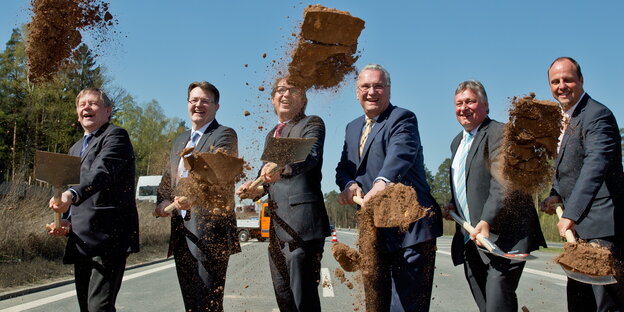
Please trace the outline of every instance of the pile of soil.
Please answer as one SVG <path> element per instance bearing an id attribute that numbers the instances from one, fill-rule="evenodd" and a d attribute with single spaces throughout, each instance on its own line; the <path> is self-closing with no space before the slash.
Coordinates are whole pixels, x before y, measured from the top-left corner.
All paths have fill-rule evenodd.
<path id="1" fill-rule="evenodd" d="M 33 14 L 31 22 L 27 24 L 28 36 L 26 51 L 29 61 L 29 79 L 36 81 L 47 81 L 64 66 L 63 62 L 69 58 L 74 50 L 82 42 L 81 30 L 97 31 L 101 34 L 106 33 L 107 29 L 114 24 L 113 16 L 109 11 L 108 3 L 101 0 L 32 0 L 31 5 Z"/>
<path id="2" fill-rule="evenodd" d="M 562 127 L 561 123 L 562 119 L 561 109 L 557 103 L 535 99 L 535 93 L 521 98 L 513 97 L 511 105 L 509 121 L 505 127 L 503 147 L 505 163 L 503 173 L 510 185 L 511 190 L 519 190 L 529 193 L 533 193 L 549 182 L 552 176 L 552 167 L 548 161 L 556 156 L 558 140 Z"/>
<path id="3" fill-rule="evenodd" d="M 188 178 L 181 179 L 176 188 L 175 194 L 178 196 L 183 196 L 188 198 L 195 207 L 210 208 L 213 215 L 226 215 L 231 213 L 235 205 L 234 200 L 234 184 L 244 178 L 243 170 L 245 166 L 244 160 L 226 153 L 222 149 L 219 149 L 209 152 L 192 153 L 189 157 L 184 157 L 184 164 L 189 172 Z M 185 149 L 179 153 L 186 156 L 193 149 Z"/>
<path id="4" fill-rule="evenodd" d="M 429 211 L 418 204 L 416 191 L 413 188 L 400 183 L 396 184 L 392 184 L 368 200 L 366 205 L 371 207 L 374 211 L 374 226 L 385 228 L 392 227 L 399 227 L 401 231 L 406 231 L 410 224 L 426 216 Z"/>
<path id="5" fill-rule="evenodd" d="M 378 290 L 374 286 L 379 276 L 378 271 L 380 259 L 378 241 L 378 231 L 374 223 L 374 206 L 366 204 L 358 210 L 358 228 L 359 232 L 358 239 L 358 243 L 360 254 L 360 262 L 359 268 L 361 271 L 365 294 L 365 301 L 366 311 L 378 311 Z"/>
<path id="6" fill-rule="evenodd" d="M 564 243 L 564 252 L 557 256 L 554 260 L 555 262 L 563 265 L 573 271 L 591 275 L 599 276 L 616 275 L 616 262 L 611 251 L 607 248 L 593 245 L 583 241 L 579 241 L 576 243 Z"/>
<path id="7" fill-rule="evenodd" d="M 357 60 L 357 40 L 364 27 L 364 21 L 356 17 L 351 16 L 348 12 L 329 8 L 319 5 L 310 5 L 304 11 L 304 20 L 301 26 L 298 43 L 292 54 L 292 60 L 288 66 L 288 78 L 296 85 L 306 89 L 312 88 L 319 89 L 333 88 L 341 83 L 345 75 L 356 71 L 354 64 Z"/>

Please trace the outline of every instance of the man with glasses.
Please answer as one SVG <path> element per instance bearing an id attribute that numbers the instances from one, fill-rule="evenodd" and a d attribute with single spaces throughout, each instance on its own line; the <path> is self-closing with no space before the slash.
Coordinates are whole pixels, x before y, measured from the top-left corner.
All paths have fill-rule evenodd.
<path id="1" fill-rule="evenodd" d="M 408 231 L 402 232 L 397 228 L 379 228 L 377 233 L 379 260 L 378 277 L 372 282 L 365 283 L 365 295 L 376 293 L 378 297 L 375 308 L 368 306 L 371 302 L 367 302 L 367 310 L 378 311 L 425 311 L 429 309 L 433 280 L 436 238 L 442 234 L 442 227 L 439 207 L 430 193 L 430 189 L 425 178 L 423 151 L 419 136 L 416 117 L 413 112 L 390 104 L 390 76 L 386 69 L 376 64 L 369 64 L 362 69 L 357 80 L 357 96 L 365 113 L 348 124 L 341 159 L 336 169 L 336 182 L 340 189 L 339 203 L 345 205 L 353 205 L 353 196 L 363 197 L 365 204 L 373 196 L 386 187 L 390 183 L 401 183 L 412 187 L 416 190 L 418 202 L 424 207 L 430 207 L 431 214 L 410 225 Z"/>
<path id="2" fill-rule="evenodd" d="M 269 206 L 271 210 L 271 220 L 269 254 L 270 270 L 279 311 L 322 311 L 317 289 L 320 281 L 320 268 L 325 238 L 331 234 L 321 186 L 321 172 L 325 134 L 325 127 L 322 119 L 317 116 L 305 116 L 307 101 L 306 92 L 285 78 L 276 79 L 272 91 L 272 102 L 279 124 L 268 133 L 267 140 L 272 137 L 297 138 L 315 138 L 316 141 L 304 162 L 288 164 L 281 170 L 272 171 L 273 163 L 266 163 L 262 168 L 260 174 L 264 181 L 263 190 L 248 189 L 252 181 L 245 182 L 236 193 L 242 198 L 258 198 L 267 193 L 269 194 Z"/>
<path id="3" fill-rule="evenodd" d="M 188 172 L 183 164 L 183 160 L 179 153 L 182 149 L 193 147 L 195 152 L 210 152 L 214 149 L 221 149 L 228 154 L 237 155 L 237 136 L 234 130 L 218 123 L 215 117 L 219 107 L 219 90 L 209 82 L 192 82 L 188 88 L 187 106 L 192 128 L 178 136 L 175 140 L 170 154 L 170 165 L 165 171 L 158 189 L 157 197 L 156 216 L 169 216 L 162 210 L 173 202 L 177 208 L 171 218 L 171 235 L 168 256 L 174 256 L 178 278 L 186 311 L 223 311 L 223 300 L 226 272 L 230 255 L 241 251 L 236 232 L 236 222 L 234 209 L 225 216 L 212 215 L 213 207 L 196 207 L 192 203 L 181 201 L 173 190 L 180 179 L 188 176 Z M 232 198 L 227 202 L 234 203 L 234 185 L 232 185 Z"/>

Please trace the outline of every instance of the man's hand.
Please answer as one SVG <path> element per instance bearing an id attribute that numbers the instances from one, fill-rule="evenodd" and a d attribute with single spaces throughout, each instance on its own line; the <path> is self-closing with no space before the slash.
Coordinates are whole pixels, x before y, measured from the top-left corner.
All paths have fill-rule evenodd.
<path id="1" fill-rule="evenodd" d="M 382 180 L 377 180 L 373 185 L 373 186 L 369 192 L 365 195 L 363 199 L 363 203 L 366 203 L 370 198 L 374 196 L 381 191 L 386 188 L 386 182 Z"/>
<path id="2" fill-rule="evenodd" d="M 478 245 L 483 247 L 481 243 L 477 240 L 476 239 L 477 234 L 482 234 L 484 237 L 489 238 L 490 234 L 490 224 L 485 221 L 481 220 L 477 225 L 475 228 L 475 232 L 470 234 L 470 238 Z"/>
<path id="3" fill-rule="evenodd" d="M 559 232 L 560 236 L 565 238 L 565 234 L 566 230 L 570 229 L 574 235 L 575 233 L 575 222 L 572 220 L 567 218 L 561 217 L 557 225 Z"/>
<path id="4" fill-rule="evenodd" d="M 562 203 L 562 201 L 561 197 L 557 195 L 553 195 L 546 198 L 541 204 L 541 210 L 546 213 L 551 215 L 555 213 L 556 208 L 556 204 L 558 204 Z"/>
<path id="5" fill-rule="evenodd" d="M 186 197 L 183 201 L 182 198 L 184 197 L 176 196 L 174 198 L 174 203 L 176 204 L 176 208 L 179 210 L 191 210 L 192 204 Z"/>
<path id="6" fill-rule="evenodd" d="M 169 217 L 170 215 L 170 214 L 165 212 L 164 209 L 171 204 L 171 201 L 167 200 L 164 201 L 155 206 L 154 212 L 154 216 L 163 217 Z"/>
<path id="7" fill-rule="evenodd" d="M 269 183 L 273 183 L 278 181 L 281 177 L 281 170 L 277 170 L 273 171 L 274 168 L 277 167 L 277 164 L 269 162 L 265 164 L 261 170 L 260 176 L 261 176 L 264 182 Z"/>
<path id="8" fill-rule="evenodd" d="M 444 219 L 452 221 L 453 220 L 451 216 L 450 215 L 450 211 L 456 211 L 456 208 L 454 204 L 452 203 L 448 203 L 442 210 L 442 216 Z"/>
<path id="9" fill-rule="evenodd" d="M 48 234 L 52 236 L 63 237 L 67 236 L 70 233 L 71 229 L 71 223 L 67 220 L 62 218 L 60 227 L 57 227 L 57 226 L 54 222 L 46 225 L 46 229 L 48 230 Z"/>
<path id="10" fill-rule="evenodd" d="M 55 212 L 60 213 L 64 213 L 68 211 L 72 202 L 73 197 L 71 192 L 70 191 L 66 191 L 61 194 L 61 198 L 60 199 L 61 201 L 58 205 L 55 201 L 53 196 L 49 202 L 49 208 L 51 208 Z"/>
<path id="11" fill-rule="evenodd" d="M 338 203 L 342 205 L 352 205 L 356 204 L 353 201 L 353 196 L 363 197 L 363 193 L 361 188 L 360 187 L 357 183 L 352 183 L 340 193 L 338 199 Z"/>
<path id="12" fill-rule="evenodd" d="M 258 189 L 258 187 L 251 189 L 248 187 L 254 182 L 252 181 L 248 181 L 239 186 L 239 188 L 235 191 L 236 195 L 238 195 L 240 199 L 245 199 L 249 198 L 253 199 L 259 197 L 263 195 L 263 190 Z"/>

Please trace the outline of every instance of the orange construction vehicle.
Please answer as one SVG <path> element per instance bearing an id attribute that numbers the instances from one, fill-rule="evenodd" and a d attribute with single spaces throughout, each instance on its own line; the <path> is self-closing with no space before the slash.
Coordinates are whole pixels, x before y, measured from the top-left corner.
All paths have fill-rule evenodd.
<path id="1" fill-rule="evenodd" d="M 251 215 L 248 213 L 240 212 L 237 207 L 237 230 L 239 241 L 244 242 L 248 241 L 251 238 L 255 238 L 262 242 L 269 238 L 270 214 L 268 208 L 268 203 L 258 201 L 255 205 L 255 212 Z M 261 208 L 258 215 L 258 207 Z"/>

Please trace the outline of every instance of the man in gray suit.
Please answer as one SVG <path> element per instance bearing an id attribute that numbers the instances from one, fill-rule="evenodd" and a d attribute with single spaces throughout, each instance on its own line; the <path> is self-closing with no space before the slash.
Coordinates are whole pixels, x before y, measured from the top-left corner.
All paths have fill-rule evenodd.
<path id="1" fill-rule="evenodd" d="M 175 139 L 170 155 L 170 167 L 166 169 L 158 189 L 156 215 L 167 216 L 162 210 L 172 202 L 178 207 L 171 219 L 171 236 L 168 256 L 174 256 L 178 278 L 186 311 L 222 311 L 225 280 L 229 256 L 241 251 L 236 234 L 236 222 L 234 208 L 225 217 L 212 214 L 213 207 L 198 207 L 189 202 L 182 203 L 173 190 L 180 179 L 188 175 L 179 152 L 186 147 L 194 147 L 196 152 L 207 152 L 220 147 L 225 152 L 237 156 L 237 136 L 234 130 L 219 124 L 215 118 L 219 105 L 219 90 L 209 82 L 192 82 L 188 88 L 188 111 L 192 126 L 192 130 L 184 132 Z M 230 203 L 234 203 L 234 185 L 232 185 Z"/>
<path id="2" fill-rule="evenodd" d="M 60 236 L 69 235 L 63 261 L 67 264 L 74 264 L 75 282 L 80 311 L 115 311 L 115 301 L 121 285 L 128 253 L 139 251 L 138 218 L 134 196 L 135 184 L 135 162 L 133 149 L 127 131 L 108 122 L 114 105 L 103 91 L 93 88 L 88 88 L 81 91 L 76 98 L 76 109 L 79 122 L 84 130 L 84 137 L 73 145 L 69 151 L 69 155 L 81 157 L 80 184 L 62 193 L 61 204 L 56 204 L 52 198 L 49 205 L 55 212 L 68 213 L 68 220 L 63 220 L 66 226 L 54 230 L 50 234 Z"/>
<path id="3" fill-rule="evenodd" d="M 248 181 L 239 188 L 237 192 L 241 198 L 258 198 L 268 192 L 271 217 L 269 260 L 275 294 L 280 311 L 321 311 L 317 288 L 320 280 L 320 268 L 325 238 L 331 234 L 321 186 L 321 173 L 325 128 L 322 118 L 315 116 L 305 116 L 307 98 L 304 90 L 294 85 L 286 77 L 277 80 L 272 89 L 272 103 L 280 124 L 269 132 L 267 140 L 271 137 L 306 138 L 316 138 L 315 142 L 305 161 L 286 165 L 283 170 L 274 173 L 269 170 L 271 164 L 264 164 L 260 174 L 264 180 L 264 192 L 247 188 L 252 181 Z"/>
<path id="4" fill-rule="evenodd" d="M 611 249 L 616 259 L 623 260 L 624 236 L 624 176 L 622 167 L 621 140 L 617 123 L 613 114 L 606 106 L 594 100 L 583 90 L 583 78 L 579 64 L 574 59 L 567 57 L 560 57 L 551 64 L 548 71 L 549 84 L 554 98 L 560 103 L 564 114 L 563 127 L 555 169 L 551 196 L 544 200 L 542 209 L 548 213 L 554 213 L 556 203 L 563 203 L 564 213 L 557 226 L 561 237 L 570 228 L 578 237 Z M 615 285 L 601 286 L 584 284 L 568 278 L 567 287 L 568 310 L 573 311 L 624 311 L 624 284 L 621 280 Z"/>
<path id="5" fill-rule="evenodd" d="M 452 243 L 452 258 L 455 265 L 464 264 L 464 271 L 474 298 L 480 311 L 518 311 L 518 303 L 515 291 L 518 285 L 525 263 L 524 261 L 512 261 L 479 251 L 477 247 L 476 234 L 479 233 L 493 241 L 503 250 L 508 251 L 530 252 L 546 245 L 540 228 L 536 210 L 530 196 L 518 195 L 518 200 L 513 200 L 514 207 L 504 207 L 505 191 L 506 184 L 502 176 L 502 166 L 504 161 L 501 148 L 504 124 L 488 118 L 489 106 L 486 91 L 480 82 L 471 80 L 460 83 L 455 92 L 455 115 L 463 129 L 452 142 L 451 147 L 453 161 L 450 170 L 452 197 L 444 212 L 447 217 L 449 210 L 454 210 L 475 227 L 477 233 L 469 234 L 457 224 Z"/>

